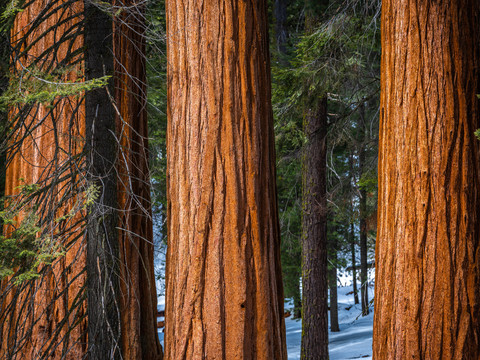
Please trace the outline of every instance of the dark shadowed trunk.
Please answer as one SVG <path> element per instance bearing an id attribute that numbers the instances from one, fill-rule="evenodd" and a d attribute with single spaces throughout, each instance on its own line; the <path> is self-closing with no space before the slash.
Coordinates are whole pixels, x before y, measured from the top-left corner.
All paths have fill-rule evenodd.
<path id="1" fill-rule="evenodd" d="M 117 188 L 115 167 L 117 152 L 117 143 L 115 137 L 115 115 L 113 105 L 105 87 L 86 92 L 85 101 L 87 164 L 89 186 L 94 186 L 98 191 L 98 195 L 89 210 L 87 228 L 87 294 L 89 358 L 95 360 L 121 358 L 119 297 L 120 293 L 119 268 L 119 260 L 117 198 Z M 86 48 L 85 75 L 87 80 L 95 79 L 107 75 L 113 75 L 113 64 L 112 21 L 110 15 L 99 9 L 97 5 L 85 1 L 85 44 Z M 113 94 L 113 79 L 109 80 L 108 90 Z"/>
<path id="2" fill-rule="evenodd" d="M 336 332 L 340 331 L 339 327 L 338 314 L 338 304 L 337 281 L 337 256 L 336 243 L 332 243 L 329 253 L 331 256 L 330 268 L 328 282 L 329 280 L 330 302 L 330 328 L 331 332 Z"/>
<path id="3" fill-rule="evenodd" d="M 302 359 L 328 359 L 328 318 L 327 314 L 328 308 L 327 298 L 328 294 L 327 269 L 327 234 L 326 227 L 327 219 L 326 174 L 327 98 L 323 97 L 314 110 L 308 110 L 304 120 L 304 133 L 307 141 L 304 148 L 303 163 L 303 200 L 302 223 L 302 292 L 303 296 L 302 307 Z"/>
<path id="4" fill-rule="evenodd" d="M 356 257 L 355 240 L 354 225 L 351 221 L 349 234 L 351 250 L 352 266 L 352 278 L 353 286 L 354 304 L 359 304 L 358 290 L 357 285 L 357 278 Z"/>
<path id="5" fill-rule="evenodd" d="M 275 28 L 275 32 L 277 49 L 280 54 L 286 54 L 286 46 L 288 35 L 286 24 L 287 18 L 287 8 L 288 0 L 275 0 L 274 6 Z"/>
<path id="6" fill-rule="evenodd" d="M 359 214 L 360 220 L 360 257 L 361 273 L 360 277 L 361 281 L 361 295 L 362 315 L 365 316 L 369 314 L 368 285 L 368 261 L 367 232 L 367 225 L 366 221 L 367 213 L 367 193 L 365 187 L 360 187 L 360 204 L 359 208 L 360 212 Z M 359 126 L 360 135 L 359 152 L 359 174 L 361 180 L 365 170 L 366 153 L 365 149 L 366 143 L 365 107 L 362 103 L 359 110 L 360 111 Z"/>

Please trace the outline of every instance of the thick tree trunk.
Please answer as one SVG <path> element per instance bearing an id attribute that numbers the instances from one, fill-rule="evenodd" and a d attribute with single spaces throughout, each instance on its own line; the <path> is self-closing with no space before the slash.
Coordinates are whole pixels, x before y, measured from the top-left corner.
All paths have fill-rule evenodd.
<path id="1" fill-rule="evenodd" d="M 59 257 L 51 267 L 45 267 L 40 279 L 12 287 L 3 282 L 0 297 L 0 359 L 34 359 L 42 357 L 56 359 L 79 359 L 85 357 L 89 346 L 91 359 L 108 359 L 117 356 L 121 344 L 124 359 L 160 359 L 161 354 L 156 327 L 156 295 L 153 273 L 152 235 L 146 149 L 145 82 L 141 15 L 137 6 L 128 6 L 128 16 L 122 11 L 124 25 L 115 26 L 115 53 L 118 61 L 115 67 L 116 90 L 110 89 L 110 94 L 115 97 L 119 111 L 116 124 L 111 102 L 104 89 L 86 94 L 86 104 L 73 96 L 59 100 L 53 108 L 41 105 L 36 106 L 20 119 L 30 131 L 18 134 L 17 138 L 26 134 L 26 138 L 7 167 L 6 195 L 18 194 L 18 185 L 39 183 L 47 185 L 63 166 L 62 176 L 73 175 L 49 192 L 55 196 L 47 201 L 57 207 L 48 225 L 54 233 L 59 227 L 55 217 L 67 216 L 74 207 L 82 206 L 82 198 L 72 197 L 64 207 L 60 202 L 66 191 L 80 191 L 86 174 L 79 172 L 83 165 L 81 156 L 73 162 L 72 157 L 78 156 L 83 149 L 85 137 L 94 150 L 86 161 L 90 164 L 89 178 L 100 183 L 99 210 L 106 210 L 96 218 L 91 213 L 88 236 L 90 260 L 89 277 L 88 310 L 84 298 L 87 281 L 84 234 L 81 219 L 87 215 L 81 211 L 70 222 L 76 224 L 65 238 L 55 238 L 66 250 L 65 256 Z M 83 1 L 35 1 L 17 15 L 11 40 L 17 52 L 26 50 L 24 54 L 13 57 L 19 70 L 37 60 L 41 71 L 63 73 L 61 66 L 78 65 L 67 71 L 61 80 L 65 82 L 77 81 L 85 65 L 87 79 L 114 73 L 112 51 L 112 18 L 89 3 L 94 15 L 86 13 L 86 33 L 82 33 Z M 84 63 L 80 49 L 85 43 L 88 51 Z M 119 216 L 112 210 L 119 207 L 122 215 L 119 232 Z M 113 281 L 105 284 L 106 276 L 113 276 Z M 87 342 L 87 315 L 90 335 Z M 35 24 L 37 31 L 28 31 Z M 118 150 L 119 144 L 122 148 L 120 159 Z M 116 131 L 120 143 L 113 137 Z M 99 290 L 101 283 L 107 286 Z"/>
<path id="2" fill-rule="evenodd" d="M 354 226 L 353 221 L 350 225 L 350 230 L 349 234 L 351 247 L 352 269 L 353 294 L 354 296 L 354 304 L 359 304 L 358 290 L 357 285 L 357 275 L 356 262 L 356 258 L 355 239 Z"/>
<path id="3" fill-rule="evenodd" d="M 326 166 L 327 106 L 327 98 L 323 96 L 315 110 L 309 110 L 305 116 L 304 131 L 307 142 L 304 149 L 303 170 L 302 252 L 302 292 L 303 296 L 302 307 L 302 359 L 328 359 L 328 318 L 327 314 L 328 308 L 327 298 L 328 294 L 327 271 L 327 235 Z"/>
<path id="4" fill-rule="evenodd" d="M 270 73 L 266 1 L 213 0 L 206 2 L 195 0 L 168 0 L 167 6 L 168 70 L 168 212 L 168 249 L 167 253 L 165 358 L 170 359 L 287 359 L 283 314 L 283 291 L 281 277 L 279 231 L 275 178 L 275 158 L 272 110 L 270 100 Z"/>
<path id="5" fill-rule="evenodd" d="M 116 105 L 119 112 L 116 117 L 116 132 L 121 146 L 120 153 L 117 157 L 118 187 L 118 199 L 120 214 L 120 249 L 121 299 L 120 303 L 123 355 L 125 359 L 159 360 L 163 355 L 157 332 L 157 297 L 155 285 L 153 235 L 150 189 L 150 179 L 148 163 L 148 137 L 147 116 L 145 40 L 144 7 L 131 0 L 115 0 L 113 5 L 125 8 L 114 20 L 115 88 Z"/>
<path id="6" fill-rule="evenodd" d="M 376 260 L 376 276 L 374 332 L 373 350 L 375 359 L 480 359 L 480 224 L 478 213 L 480 204 L 479 145 L 473 133 L 480 126 L 478 106 L 479 74 L 480 2 L 473 0 L 432 1 L 420 0 L 405 2 L 387 0 L 382 2 L 382 69 L 380 123 L 378 234 Z"/>
<path id="7" fill-rule="evenodd" d="M 46 358 L 71 360 L 81 358 L 86 352 L 86 324 L 85 319 L 86 303 L 81 296 L 85 282 L 85 243 L 76 236 L 84 232 L 78 222 L 84 214 L 80 213 L 69 221 L 69 235 L 54 237 L 56 242 L 62 240 L 67 254 L 58 258 L 51 267 L 42 269 L 42 278 L 14 286 L 5 279 L 0 288 L 0 358 L 8 360 Z M 11 149 L 8 155 L 9 162 L 6 171 L 5 196 L 19 195 L 19 186 L 35 184 L 42 186 L 55 185 L 49 189 L 49 198 L 39 205 L 39 216 L 44 215 L 43 210 L 54 218 L 46 223 L 44 231 L 56 234 L 64 223 L 54 223 L 55 218 L 67 215 L 75 206 L 76 199 L 62 201 L 63 195 L 72 188 L 64 181 L 55 181 L 54 174 L 68 177 L 74 183 L 83 181 L 74 171 L 80 164 L 72 159 L 83 151 L 83 142 L 72 140 L 82 138 L 85 132 L 82 102 L 73 98 L 56 101 L 54 110 L 42 105 L 35 105 L 27 110 L 21 106 L 10 108 L 9 116 L 11 122 L 16 117 L 16 123 L 21 125 L 12 137 L 12 142 L 21 142 L 16 149 Z M 80 18 L 75 16 L 83 12 L 83 4 L 79 1 L 59 1 L 53 4 L 47 1 L 39 1 L 17 15 L 11 33 L 13 68 L 17 70 L 16 76 L 26 76 L 22 80 L 30 79 L 24 70 L 39 58 L 43 61 L 37 62 L 37 70 L 48 72 L 50 67 L 60 64 L 73 66 L 60 77 L 63 82 L 70 82 L 78 80 L 80 68 L 73 65 L 76 59 L 68 54 L 84 46 L 82 37 L 61 40 L 65 31 L 77 31 Z M 50 5 L 64 10 L 41 15 Z M 22 222 L 23 214 L 15 218 L 15 226 Z M 38 26 L 37 31 L 29 31 L 36 21 Z M 50 56 L 41 55 L 50 49 Z M 11 233 L 13 229 L 8 227 L 5 234 Z"/>
<path id="8" fill-rule="evenodd" d="M 369 314 L 368 283 L 368 256 L 367 233 L 367 224 L 366 220 L 367 214 L 367 194 L 366 190 L 363 186 L 360 190 L 360 204 L 359 208 L 360 228 L 360 259 L 361 273 L 360 277 L 361 281 L 361 297 L 362 315 L 365 316 Z M 359 175 L 361 179 L 365 171 L 366 150 L 365 152 L 366 140 L 365 109 L 364 104 L 360 104 L 360 108 L 359 129 L 360 133 L 359 166 Z"/>

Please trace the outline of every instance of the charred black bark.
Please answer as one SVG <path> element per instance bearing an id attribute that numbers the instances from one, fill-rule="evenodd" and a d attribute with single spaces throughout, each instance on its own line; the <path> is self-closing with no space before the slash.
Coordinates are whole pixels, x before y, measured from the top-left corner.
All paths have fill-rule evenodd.
<path id="1" fill-rule="evenodd" d="M 107 90 L 112 94 L 112 79 L 110 79 L 107 87 L 99 88 L 86 92 L 85 100 L 87 166 L 89 186 L 97 189 L 98 195 L 89 209 L 87 229 L 87 252 L 88 352 L 90 360 L 121 359 L 120 328 L 120 316 L 117 299 L 119 295 L 119 250 L 117 228 L 118 224 L 117 205 L 117 189 L 115 167 L 117 152 L 117 146 L 115 136 L 115 115 L 113 106 Z M 89 1 L 85 1 L 85 15 L 86 79 L 90 80 L 113 75 L 113 60 L 112 23 L 111 16 Z"/>

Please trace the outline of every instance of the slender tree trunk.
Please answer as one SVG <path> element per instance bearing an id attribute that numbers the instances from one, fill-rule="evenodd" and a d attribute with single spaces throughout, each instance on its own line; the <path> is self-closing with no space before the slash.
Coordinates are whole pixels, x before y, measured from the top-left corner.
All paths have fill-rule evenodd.
<path id="1" fill-rule="evenodd" d="M 302 359 L 328 359 L 328 318 L 327 314 L 328 308 L 327 298 L 328 294 L 327 271 L 327 233 L 326 229 L 327 217 L 326 186 L 326 147 L 327 125 L 327 98 L 323 97 L 315 110 L 308 111 L 305 117 L 304 132 L 307 141 L 304 151 L 303 174 L 302 249 L 302 292 L 303 296 L 302 307 Z"/>
<path id="2" fill-rule="evenodd" d="M 480 203 L 479 144 L 473 133 L 480 126 L 478 105 L 479 75 L 480 2 L 473 0 L 432 1 L 418 0 L 407 2 L 387 0 L 382 2 L 382 66 L 380 124 L 378 233 L 376 259 L 376 279 L 373 353 L 375 359 L 480 359 L 480 223 L 478 215 Z"/>
<path id="3" fill-rule="evenodd" d="M 89 210 L 87 229 L 87 278 L 89 359 L 121 359 L 120 326 L 120 310 L 119 247 L 117 229 L 119 221 L 118 215 L 117 186 L 115 167 L 118 150 L 115 135 L 115 115 L 112 102 L 107 91 L 113 92 L 113 82 L 111 79 L 108 87 L 88 91 L 85 96 L 86 143 L 87 149 L 87 166 L 89 186 L 97 186 L 99 195 Z M 112 34 L 113 30 L 111 16 L 94 4 L 85 1 L 85 43 L 86 47 L 85 72 L 87 80 L 96 79 L 106 75 L 112 76 L 114 71 Z"/>
<path id="4" fill-rule="evenodd" d="M 166 359 L 287 359 L 283 313 L 283 290 L 281 277 L 279 231 L 275 178 L 275 156 L 271 97 L 267 13 L 267 1 L 214 0 L 206 2 L 195 0 L 168 0 L 167 4 L 168 80 L 168 240 L 166 283 L 166 312 L 165 355 Z"/>
<path id="5" fill-rule="evenodd" d="M 116 131 L 121 147 L 117 157 L 118 189 L 118 200 L 120 212 L 120 249 L 121 299 L 120 303 L 122 330 L 121 336 L 124 359 L 161 360 L 163 355 L 157 332 L 157 296 L 155 287 L 153 238 L 148 147 L 145 41 L 144 7 L 131 0 L 115 0 L 114 5 L 125 8 L 114 20 L 115 88 L 116 105 L 119 112 L 116 117 Z"/>
<path id="6" fill-rule="evenodd" d="M 294 305 L 294 311 L 293 318 L 296 319 L 301 319 L 302 315 L 302 301 L 300 287 L 300 277 L 301 279 L 300 275 L 298 278 L 297 285 L 295 293 L 293 297 Z"/>
<path id="7" fill-rule="evenodd" d="M 332 255 L 332 260 L 330 265 L 331 267 L 328 282 L 329 280 L 330 300 L 330 328 L 331 332 L 336 332 L 340 331 L 338 319 L 338 305 L 337 282 L 337 257 L 336 244 L 332 244 L 332 248 L 330 252 Z"/>
<path id="8" fill-rule="evenodd" d="M 304 147 L 302 176 L 303 180 L 302 187 L 303 206 L 302 211 L 302 327 L 301 356 L 302 360 L 319 359 L 328 359 L 328 295 L 327 264 L 327 211 L 326 188 L 327 116 L 327 97 L 323 96 L 316 103 L 316 108 L 306 109 L 304 121 L 304 135 L 307 141 Z M 318 24 L 320 14 L 316 13 L 313 0 L 305 0 L 305 25 L 306 33 L 312 33 Z M 321 0 L 322 5 L 329 2 L 325 0 Z"/>
<path id="9" fill-rule="evenodd" d="M 354 226 L 353 222 L 351 222 L 350 227 L 350 242 L 351 246 L 352 268 L 352 276 L 354 300 L 354 304 L 359 304 L 358 290 L 357 285 L 357 276 L 356 259 L 355 238 L 354 230 Z"/>
<path id="10" fill-rule="evenodd" d="M 365 316 L 369 314 L 368 285 L 368 256 L 367 233 L 366 219 L 367 215 L 367 194 L 366 190 L 363 186 L 360 190 L 360 211 L 359 215 L 360 221 L 360 246 L 361 286 L 361 295 L 362 315 Z M 359 164 L 359 168 L 360 180 L 365 172 L 365 162 L 366 158 L 365 143 L 366 137 L 365 114 L 365 109 L 364 104 L 361 104 L 359 109 L 360 113 L 359 126 L 360 135 Z"/>
<path id="11" fill-rule="evenodd" d="M 275 26 L 276 43 L 278 52 L 281 54 L 286 54 L 286 46 L 288 35 L 286 24 L 287 18 L 287 0 L 275 0 L 274 6 Z"/>

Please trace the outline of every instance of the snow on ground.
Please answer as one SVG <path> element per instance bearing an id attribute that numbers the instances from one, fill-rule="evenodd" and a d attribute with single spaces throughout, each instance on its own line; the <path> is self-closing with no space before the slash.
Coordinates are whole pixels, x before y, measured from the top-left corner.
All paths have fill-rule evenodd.
<path id="1" fill-rule="evenodd" d="M 361 304 L 354 305 L 354 298 L 352 293 L 351 276 L 349 281 L 348 277 L 341 275 L 339 278 L 340 285 L 349 284 L 349 286 L 342 286 L 338 287 L 339 320 L 340 328 L 340 332 L 333 333 L 329 331 L 329 348 L 330 360 L 337 360 L 358 359 L 367 360 L 371 359 L 372 351 L 373 313 L 373 307 L 369 316 L 361 317 Z M 290 317 L 285 319 L 288 356 L 288 360 L 295 360 L 300 359 L 302 325 L 300 320 L 293 319 Z M 373 272 L 369 277 L 371 280 L 369 288 L 369 299 L 373 299 L 373 281 L 374 275 Z M 160 310 L 164 309 L 165 300 L 164 296 L 158 296 L 158 307 Z M 292 309 L 292 302 L 288 300 L 285 303 L 285 309 Z M 163 347 L 164 333 L 159 331 L 159 337 Z"/>
<path id="2" fill-rule="evenodd" d="M 329 331 L 329 350 L 330 360 L 362 359 L 365 360 L 371 359 L 372 353 L 373 313 L 373 308 L 371 308 L 371 313 L 365 317 L 361 317 L 361 304 L 354 305 L 354 298 L 352 293 L 353 287 L 350 285 L 346 286 L 338 287 L 338 295 L 339 317 L 340 332 L 333 333 Z M 289 318 L 285 319 L 286 325 L 286 333 L 288 357 L 289 360 L 295 360 L 300 359 L 301 341 L 302 325 L 301 320 Z M 373 282 L 371 282 L 369 288 L 369 299 L 373 299 Z M 286 300 L 286 308 L 291 308 L 291 302 Z M 351 284 L 351 276 L 349 283 L 347 278 L 343 284 L 347 283 Z M 372 277 L 368 276 L 373 280 L 374 275 L 372 271 Z"/>

